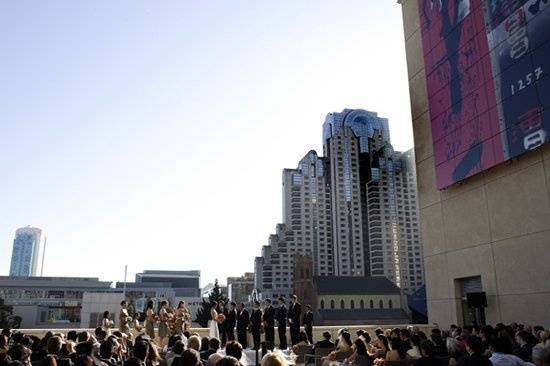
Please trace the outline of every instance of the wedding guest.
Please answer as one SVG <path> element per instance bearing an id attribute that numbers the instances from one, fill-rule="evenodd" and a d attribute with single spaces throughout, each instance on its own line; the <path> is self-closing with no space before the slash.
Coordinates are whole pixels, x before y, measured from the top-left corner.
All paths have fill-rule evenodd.
<path id="1" fill-rule="evenodd" d="M 345 364 L 349 364 L 357 366 L 370 366 L 374 363 L 372 357 L 368 354 L 367 349 L 365 342 L 361 339 L 356 339 L 353 344 L 353 348 L 354 352 L 351 356 L 344 361 Z"/>
<path id="2" fill-rule="evenodd" d="M 226 317 L 226 323 L 225 327 L 227 339 L 229 341 L 234 341 L 235 339 L 235 334 L 234 332 L 237 320 L 237 318 L 236 303 L 232 301 L 233 302 L 230 302 Z"/>
<path id="3" fill-rule="evenodd" d="M 31 354 L 31 350 L 27 347 L 19 343 L 20 344 L 15 344 L 11 347 L 7 353 L 7 355 L 11 358 L 12 362 L 17 362 L 17 366 L 31 366 L 31 359 L 30 361 Z"/>
<path id="4" fill-rule="evenodd" d="M 110 340 L 106 340 L 100 345 L 99 352 L 99 360 L 104 363 L 108 366 L 117 366 L 117 362 L 116 361 L 113 357 L 113 344 Z"/>
<path id="5" fill-rule="evenodd" d="M 238 340 L 244 348 L 248 347 L 247 331 L 250 324 L 250 314 L 246 308 L 244 303 L 240 303 L 240 309 L 238 315 L 237 326 L 237 330 Z"/>
<path id="6" fill-rule="evenodd" d="M 321 349 L 325 349 L 334 348 L 335 346 L 333 342 L 331 340 L 331 333 L 327 331 L 326 331 L 322 333 L 323 339 L 324 340 L 319 341 L 314 345 L 314 349 L 320 348 Z"/>
<path id="7" fill-rule="evenodd" d="M 418 359 L 422 356 L 420 348 L 420 345 L 422 341 L 421 337 L 417 334 L 413 334 L 410 338 L 410 341 L 411 347 L 407 352 L 407 357 L 411 359 Z"/>
<path id="8" fill-rule="evenodd" d="M 466 338 L 465 342 L 466 348 L 468 355 L 462 358 L 458 362 L 458 366 L 492 366 L 491 361 L 489 361 L 488 357 L 483 354 L 484 352 L 482 339 L 476 336 L 471 335 Z"/>
<path id="9" fill-rule="evenodd" d="M 436 347 L 432 341 L 428 340 L 423 340 L 420 344 L 420 348 L 422 357 L 415 361 L 414 366 L 440 366 L 440 361 L 435 357 L 436 351 Z"/>
<path id="10" fill-rule="evenodd" d="M 167 358 L 167 366 L 172 366 L 173 363 L 176 358 L 181 357 L 181 356 L 185 349 L 185 345 L 182 340 L 177 340 L 173 346 L 172 349 L 173 356 L 169 358 Z"/>
<path id="11" fill-rule="evenodd" d="M 533 334 L 524 330 L 516 332 L 515 340 L 518 346 L 517 351 L 516 349 L 515 355 L 525 361 L 532 362 L 532 351 L 534 346 L 536 345 L 537 341 Z"/>
<path id="12" fill-rule="evenodd" d="M 208 360 L 211 355 L 218 352 L 218 351 L 220 347 L 220 340 L 216 338 L 210 338 L 207 344 L 208 345 L 208 349 L 200 353 L 201 359 L 202 360 Z"/>
<path id="13" fill-rule="evenodd" d="M 407 354 L 405 353 L 407 352 L 406 345 L 404 345 L 400 338 L 396 337 L 392 337 L 389 342 L 391 347 L 391 348 L 386 354 L 385 361 L 387 362 L 400 361 L 405 360 Z"/>
<path id="14" fill-rule="evenodd" d="M 235 358 L 230 356 L 226 356 L 222 358 L 221 358 L 216 365 L 217 366 L 240 366 L 240 365 L 239 361 Z"/>
<path id="15" fill-rule="evenodd" d="M 118 321 L 119 319 L 119 331 L 125 334 L 130 335 L 129 321 L 131 319 L 128 313 L 127 304 L 125 300 L 122 300 L 120 304 L 119 316 Z"/>
<path id="16" fill-rule="evenodd" d="M 329 356 L 322 358 L 323 365 L 329 365 L 331 361 L 335 361 L 342 358 L 343 356 L 347 355 L 352 351 L 352 347 L 351 334 L 346 331 L 342 331 L 339 337 L 337 347 L 336 345 L 336 350 L 332 352 Z"/>
<path id="17" fill-rule="evenodd" d="M 190 319 L 189 311 L 184 301 L 180 301 L 176 309 L 175 314 L 176 319 L 175 330 L 176 334 L 182 335 L 188 326 Z"/>
<path id="18" fill-rule="evenodd" d="M 201 340 L 199 337 L 199 336 L 194 335 L 190 337 L 187 342 L 187 349 L 193 349 L 199 352 L 201 348 Z"/>
<path id="19" fill-rule="evenodd" d="M 160 309 L 158 315 L 158 335 L 161 348 L 165 345 L 167 338 L 169 334 L 169 329 L 168 325 L 169 315 L 167 311 L 168 303 L 165 299 L 160 304 Z"/>
<path id="20" fill-rule="evenodd" d="M 177 360 L 176 359 L 172 365 L 173 366 L 201 366 L 200 355 L 197 350 L 191 349 L 186 349 L 182 354 Z"/>
<path id="21" fill-rule="evenodd" d="M 209 337 L 205 337 L 207 336 L 201 338 L 201 347 L 199 351 L 199 353 L 201 353 L 208 350 L 209 348 Z"/>
<path id="22" fill-rule="evenodd" d="M 145 329 L 145 333 L 152 339 L 155 339 L 155 333 L 154 326 L 156 319 L 154 318 L 156 318 L 154 310 L 154 303 L 151 299 L 147 302 L 146 309 Z"/>
<path id="23" fill-rule="evenodd" d="M 48 340 L 47 347 L 47 354 L 45 358 L 41 362 L 41 366 L 48 366 L 51 362 L 51 358 L 55 359 L 57 365 L 62 366 L 72 366 L 72 361 L 68 358 L 60 358 L 60 353 L 64 342 L 61 337 L 57 336 L 53 336 Z"/>
<path id="24" fill-rule="evenodd" d="M 524 361 L 518 357 L 512 354 L 512 344 L 510 340 L 507 336 L 500 336 L 492 339 L 490 345 L 490 349 L 492 353 L 491 357 L 489 359 L 494 366 L 522 366 L 533 365 L 530 363 Z"/>
<path id="25" fill-rule="evenodd" d="M 288 366 L 288 363 L 284 357 L 279 353 L 269 353 L 263 357 L 261 362 L 261 366 Z"/>
<path id="26" fill-rule="evenodd" d="M 110 312 L 108 311 L 104 311 L 103 316 L 101 327 L 101 328 L 106 334 L 104 335 L 108 336 L 111 334 L 111 330 L 114 325 L 114 321 L 110 319 Z"/>
<path id="27" fill-rule="evenodd" d="M 286 322 L 287 324 L 287 310 L 284 297 L 279 297 L 278 301 L 279 305 L 277 312 L 276 318 L 278 325 L 279 349 L 283 350 L 287 349 Z"/>
<path id="28" fill-rule="evenodd" d="M 377 333 L 376 338 L 374 342 L 374 346 L 376 349 L 376 355 L 384 359 L 389 349 L 389 344 L 387 338 L 381 333 Z"/>
<path id="29" fill-rule="evenodd" d="M 301 331 L 299 337 L 299 342 L 292 347 L 292 349 L 294 353 L 298 353 L 298 349 L 299 351 L 300 347 L 310 345 L 307 335 L 304 331 Z"/>
<path id="30" fill-rule="evenodd" d="M 227 312 L 226 305 L 223 301 L 219 300 L 218 304 L 216 309 L 218 314 L 222 314 L 223 318 L 219 319 L 218 322 L 218 331 L 221 338 L 221 342 L 223 348 L 227 342 L 227 335 L 225 327 L 226 325 Z"/>
<path id="31" fill-rule="evenodd" d="M 265 329 L 265 340 L 268 345 L 268 348 L 273 347 L 275 343 L 274 333 L 275 319 L 275 310 L 271 303 L 271 299 L 267 298 L 265 301 L 266 306 L 263 313 L 263 321 Z"/>
<path id="32" fill-rule="evenodd" d="M 313 328 L 313 314 L 311 310 L 311 305 L 307 304 L 309 305 L 306 305 L 306 311 L 303 316 L 303 323 L 304 329 L 308 339 L 309 343 L 313 342 L 312 338 L 313 332 L 312 334 Z"/>
<path id="33" fill-rule="evenodd" d="M 256 350 L 260 349 L 260 344 L 261 340 L 260 338 L 261 334 L 262 318 L 262 312 L 260 308 L 260 302 L 255 300 L 253 310 L 250 317 L 251 331 L 253 338 L 254 349 Z"/>
<path id="34" fill-rule="evenodd" d="M 11 358 L 8 354 L 9 347 L 8 346 L 9 343 L 8 338 L 6 335 L 2 334 L 1 336 L 0 334 L 0 366 L 7 366 L 12 362 Z"/>
<path id="35" fill-rule="evenodd" d="M 290 303 L 288 311 L 288 320 L 290 328 L 291 342 L 293 346 L 298 342 L 300 330 L 300 323 L 301 315 L 302 311 L 301 306 L 296 295 L 293 295 L 290 300 Z"/>
<path id="36" fill-rule="evenodd" d="M 550 347 L 548 346 L 545 347 L 541 345 L 538 345 L 533 348 L 532 356 L 533 362 L 536 366 L 550 366 Z"/>
<path id="37" fill-rule="evenodd" d="M 146 339 L 149 345 L 149 352 L 146 361 L 147 366 L 158 366 L 160 363 L 161 359 L 159 351 L 159 349 L 152 339 Z"/>
<path id="38" fill-rule="evenodd" d="M 226 356 L 230 356 L 240 361 L 243 355 L 243 351 L 242 347 L 238 342 L 234 341 L 229 341 L 231 342 L 228 342 L 225 348 L 225 350 Z"/>

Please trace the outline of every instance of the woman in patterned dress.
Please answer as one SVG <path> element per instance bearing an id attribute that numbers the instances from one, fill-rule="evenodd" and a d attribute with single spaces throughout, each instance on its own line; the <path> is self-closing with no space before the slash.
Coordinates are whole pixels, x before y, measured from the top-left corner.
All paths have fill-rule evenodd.
<path id="1" fill-rule="evenodd" d="M 149 300 L 146 307 L 145 331 L 145 332 L 153 341 L 155 338 L 155 333 L 154 326 L 156 319 L 155 313 L 153 309 L 154 307 L 154 302 L 151 300 Z"/>
<path id="2" fill-rule="evenodd" d="M 185 310 L 186 310 L 184 301 L 180 301 L 176 310 L 175 309 L 176 324 L 175 329 L 175 333 L 179 335 L 182 335 L 184 331 L 185 315 Z"/>
<path id="3" fill-rule="evenodd" d="M 169 329 L 168 325 L 169 315 L 166 308 L 167 308 L 168 303 L 164 300 L 160 303 L 160 307 L 158 319 L 159 321 L 158 334 L 160 341 L 160 346 L 163 347 L 169 335 Z"/>

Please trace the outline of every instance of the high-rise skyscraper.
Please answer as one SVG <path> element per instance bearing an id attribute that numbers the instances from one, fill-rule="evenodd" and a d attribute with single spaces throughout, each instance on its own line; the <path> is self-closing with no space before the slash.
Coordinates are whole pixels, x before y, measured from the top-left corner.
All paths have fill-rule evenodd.
<path id="1" fill-rule="evenodd" d="M 10 276 L 36 276 L 40 274 L 39 270 L 42 265 L 41 259 L 44 254 L 43 235 L 41 229 L 28 226 L 16 230 L 16 234 L 13 245 L 11 262 L 10 267 Z"/>
<path id="2" fill-rule="evenodd" d="M 324 152 L 329 161 L 331 172 L 332 210 L 332 223 L 334 239 L 333 246 L 335 254 L 335 274 L 342 276 L 361 276 L 370 275 L 370 253 L 368 237 L 367 184 L 371 177 L 371 161 L 376 158 L 372 145 L 376 142 L 380 144 L 390 144 L 388 119 L 378 117 L 376 113 L 363 110 L 355 110 L 345 109 L 342 113 L 328 113 L 323 126 L 323 134 Z"/>
<path id="3" fill-rule="evenodd" d="M 276 226 L 276 233 L 269 236 L 268 245 L 262 247 L 262 256 L 255 259 L 255 287 L 266 297 L 289 295 L 293 292 L 293 254 L 298 253 L 315 258 L 314 274 L 325 275 L 333 275 L 333 264 L 332 241 L 330 222 L 330 199 L 329 184 L 326 173 L 326 159 L 318 157 L 316 152 L 311 150 L 300 161 L 296 169 L 283 169 L 283 223 Z"/>
<path id="4" fill-rule="evenodd" d="M 294 254 L 306 255 L 312 258 L 313 275 L 326 276 L 385 276 L 407 292 L 412 292 L 421 286 L 424 282 L 418 223 L 418 204 L 416 194 L 416 178 L 412 153 L 395 152 L 391 144 L 387 119 L 378 117 L 376 113 L 358 109 L 354 110 L 346 109 L 342 113 L 328 113 L 323 126 L 323 147 L 325 157 L 320 157 L 312 150 L 299 163 L 297 169 L 284 169 L 283 174 L 283 223 L 277 226 L 276 234 L 270 236 L 268 245 L 262 247 L 262 256 L 255 259 L 255 287 L 265 298 L 291 293 L 293 288 L 293 274 Z"/>
<path id="5" fill-rule="evenodd" d="M 403 153 L 393 151 L 390 146 L 386 146 L 384 153 L 380 154 L 371 168 L 371 177 L 367 185 L 368 239 L 369 251 L 368 256 L 371 276 L 385 276 L 406 292 L 411 292 L 424 285 L 424 270 L 419 230 L 418 202 L 413 149 Z"/>

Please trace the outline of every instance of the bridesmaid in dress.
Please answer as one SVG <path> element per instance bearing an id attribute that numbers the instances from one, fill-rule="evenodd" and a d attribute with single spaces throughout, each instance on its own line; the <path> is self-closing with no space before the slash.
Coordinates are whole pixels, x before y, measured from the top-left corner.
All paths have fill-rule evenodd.
<path id="1" fill-rule="evenodd" d="M 101 328 L 105 331 L 107 336 L 110 336 L 111 334 L 111 329 L 114 325 L 114 321 L 110 319 L 110 313 L 109 311 L 105 311 L 103 314 L 103 316 Z"/>
<path id="2" fill-rule="evenodd" d="M 154 302 L 150 299 L 147 304 L 146 311 L 145 328 L 145 332 L 153 341 L 155 338 L 155 333 L 154 326 L 156 319 L 154 309 L 153 311 L 154 306 Z"/>
<path id="3" fill-rule="evenodd" d="M 169 330 L 168 323 L 169 317 L 168 313 L 166 309 L 168 304 L 167 301 L 163 300 L 160 304 L 161 307 L 159 311 L 159 315 L 158 318 L 159 320 L 158 335 L 160 339 L 160 346 L 163 347 L 165 343 L 165 341 L 169 335 Z"/>
<path id="4" fill-rule="evenodd" d="M 180 335 L 181 336 L 182 335 L 184 331 L 185 321 L 186 321 L 185 316 L 186 316 L 185 311 L 186 310 L 184 301 L 180 301 L 177 308 L 175 312 L 176 322 L 175 330 L 176 334 Z"/>

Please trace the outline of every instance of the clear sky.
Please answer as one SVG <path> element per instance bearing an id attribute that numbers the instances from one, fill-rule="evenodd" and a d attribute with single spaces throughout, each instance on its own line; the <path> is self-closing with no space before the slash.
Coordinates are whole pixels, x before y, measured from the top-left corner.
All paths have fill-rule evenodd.
<path id="1" fill-rule="evenodd" d="M 30 1 L 8 0 L 0 2 L 0 257 L 0 274 L 7 275 L 15 229 L 29 224 L 43 229 L 48 237 L 45 276 L 93 276 L 112 281 L 123 280 L 124 264 L 129 264 L 129 279 L 143 269 L 202 270 L 202 284 L 253 270 L 254 260 L 281 218 L 281 170 L 294 167 L 310 148 L 322 152 L 321 126 L 327 113 L 348 108 L 366 108 L 390 119 L 391 138 L 396 149 L 403 150 L 413 147 L 401 10 L 395 0 L 237 1 L 170 1 L 104 0 Z"/>

